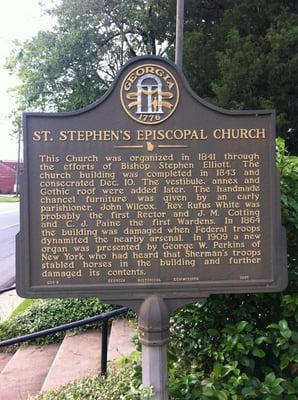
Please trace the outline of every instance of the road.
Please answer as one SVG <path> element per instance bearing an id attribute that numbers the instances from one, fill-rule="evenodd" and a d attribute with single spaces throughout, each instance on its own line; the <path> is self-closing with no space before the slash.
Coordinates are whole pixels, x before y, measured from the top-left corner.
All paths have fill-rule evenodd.
<path id="1" fill-rule="evenodd" d="M 15 281 L 15 236 L 19 230 L 19 202 L 13 203 L 0 203 L 0 288 L 8 287 L 12 285 Z"/>

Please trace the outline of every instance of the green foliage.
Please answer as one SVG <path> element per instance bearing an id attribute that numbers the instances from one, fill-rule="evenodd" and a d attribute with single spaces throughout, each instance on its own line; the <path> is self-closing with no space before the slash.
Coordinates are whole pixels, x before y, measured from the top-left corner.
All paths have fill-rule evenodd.
<path id="1" fill-rule="evenodd" d="M 265 0 L 236 0 L 224 1 L 191 1 L 186 3 L 186 16 L 184 46 L 184 64 L 183 68 L 192 88 L 202 97 L 218 105 L 229 109 L 270 108 L 276 109 L 278 135 L 285 137 L 291 146 L 290 151 L 298 153 L 298 116 L 296 111 L 298 106 L 298 55 L 297 51 L 298 41 L 298 24 L 297 3 L 290 0 L 273 0 L 269 2 Z"/>
<path id="2" fill-rule="evenodd" d="M 34 400 L 88 400 L 138 400 L 141 398 L 149 400 L 152 396 L 153 392 L 151 387 L 143 388 L 138 378 L 135 377 L 135 362 L 126 363 L 122 368 L 111 370 L 110 374 L 105 378 L 103 377 L 90 377 L 76 381 L 57 390 L 52 390 L 46 393 L 34 397 Z"/>
<path id="3" fill-rule="evenodd" d="M 121 67 L 130 58 L 140 54 L 164 52 L 174 41 L 174 15 L 167 1 L 134 0 L 133 5 L 129 2 L 121 0 L 101 0 L 97 1 L 89 0 L 64 0 L 48 11 L 57 21 L 56 25 L 52 31 L 41 31 L 32 39 L 16 46 L 7 62 L 7 68 L 12 72 L 17 75 L 21 83 L 15 90 L 15 97 L 18 98 L 19 111 L 25 108 L 27 110 L 72 111 L 87 105 L 99 98 L 107 89 Z"/>
<path id="4" fill-rule="evenodd" d="M 298 63 L 297 48 L 298 44 L 297 15 L 287 14 L 281 6 L 280 12 L 287 15 L 282 19 L 279 14 L 271 16 L 271 28 L 263 29 L 259 37 L 248 29 L 244 31 L 241 25 L 229 23 L 228 25 L 219 27 L 225 30 L 226 44 L 216 52 L 219 73 L 216 78 L 211 84 L 215 95 L 212 101 L 226 108 L 240 109 L 275 108 L 277 112 L 277 128 L 280 135 L 285 133 L 286 138 L 297 141 L 294 136 L 297 131 L 298 121 L 295 109 L 297 109 Z M 223 20 L 227 19 L 228 11 Z"/>
<path id="5" fill-rule="evenodd" d="M 211 84 L 216 78 L 219 72 L 215 53 L 214 49 L 216 38 L 213 36 L 206 40 L 206 34 L 202 28 L 197 28 L 190 31 L 186 31 L 184 35 L 184 48 L 185 48 L 183 60 L 184 66 L 184 73 L 192 88 L 196 91 L 198 95 L 211 101 L 214 96 L 213 88 Z"/>
<path id="6" fill-rule="evenodd" d="M 260 82 L 265 80 L 265 70 L 266 58 L 264 54 L 259 51 L 257 44 L 252 41 L 250 36 L 242 38 L 237 28 L 233 28 L 227 33 L 226 46 L 226 50 L 217 52 L 217 61 L 220 72 L 219 78 L 211 85 L 216 96 L 214 101 L 221 106 L 227 108 L 238 109 L 268 107 L 262 93 L 259 88 Z"/>
<path id="7" fill-rule="evenodd" d="M 288 259 L 289 264 L 292 268 L 290 269 L 291 279 L 291 284 L 296 283 L 294 289 L 298 290 L 298 248 L 297 244 L 298 230 L 298 157 L 289 155 L 286 149 L 284 140 L 278 137 L 277 142 L 278 149 L 277 156 L 277 165 L 280 171 L 281 179 L 281 190 L 282 212 L 283 224 L 287 231 Z"/>
<path id="8" fill-rule="evenodd" d="M 176 400 L 181 392 L 185 399 L 238 399 L 296 399 L 298 379 L 297 375 L 298 357 L 298 294 L 289 294 L 285 296 L 275 295 L 235 296 L 218 296 L 209 299 L 203 304 L 198 304 L 186 307 L 179 311 L 174 317 L 171 329 L 172 335 L 170 357 L 171 362 L 170 379 L 170 389 L 172 397 Z M 276 310 L 269 317 L 268 312 L 270 307 Z M 241 314 L 245 315 L 247 320 L 238 320 Z M 264 325 L 263 316 L 267 320 Z M 264 307 L 264 316 L 261 312 Z"/>
<path id="9" fill-rule="evenodd" d="M 40 300 L 36 301 L 28 308 L 23 312 L 21 312 L 7 319 L 0 324 L 0 340 L 3 340 L 23 335 L 50 328 L 55 326 L 74 321 L 87 318 L 113 309 L 113 306 L 103 304 L 96 298 L 69 298 L 65 299 L 58 299 Z M 63 338 L 66 332 L 61 332 L 41 338 L 35 340 L 34 343 L 41 344 L 48 344 L 54 342 L 60 342 Z M 77 329 L 79 331 L 87 329 L 88 325 Z"/>

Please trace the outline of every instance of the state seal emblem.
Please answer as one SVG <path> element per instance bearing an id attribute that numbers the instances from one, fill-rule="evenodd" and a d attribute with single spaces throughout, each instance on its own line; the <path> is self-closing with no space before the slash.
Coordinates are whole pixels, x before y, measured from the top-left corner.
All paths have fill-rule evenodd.
<path id="1" fill-rule="evenodd" d="M 179 87 L 173 75 L 165 68 L 159 65 L 151 64 L 146 64 L 133 68 L 125 77 L 121 86 L 120 96 L 122 105 L 127 114 L 133 119 L 143 124 L 158 124 L 169 118 L 174 112 L 178 104 L 179 98 Z"/>

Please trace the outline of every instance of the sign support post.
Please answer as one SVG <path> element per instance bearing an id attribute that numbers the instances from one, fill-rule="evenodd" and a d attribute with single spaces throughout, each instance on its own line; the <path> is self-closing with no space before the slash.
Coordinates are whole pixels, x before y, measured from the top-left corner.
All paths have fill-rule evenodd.
<path id="1" fill-rule="evenodd" d="M 154 390 L 153 400 L 168 400 L 167 384 L 168 380 L 167 353 L 167 344 L 169 341 L 169 310 L 166 304 L 162 298 L 158 296 L 150 296 L 142 304 L 139 313 L 139 319 L 138 323 L 140 334 L 140 341 L 142 345 L 142 382 L 144 387 L 152 386 Z"/>
<path id="2" fill-rule="evenodd" d="M 176 33 L 175 62 L 177 66 L 181 69 L 182 69 L 183 49 L 183 36 L 184 14 L 184 0 L 177 0 L 176 19 Z"/>

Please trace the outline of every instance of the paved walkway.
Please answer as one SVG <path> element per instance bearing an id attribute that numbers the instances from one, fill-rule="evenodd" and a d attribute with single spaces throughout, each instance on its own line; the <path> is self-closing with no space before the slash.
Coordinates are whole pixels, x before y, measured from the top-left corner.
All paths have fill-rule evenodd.
<path id="1" fill-rule="evenodd" d="M 0 322 L 4 320 L 24 299 L 20 297 L 17 295 L 15 290 L 13 290 L 8 292 L 0 294 Z"/>

